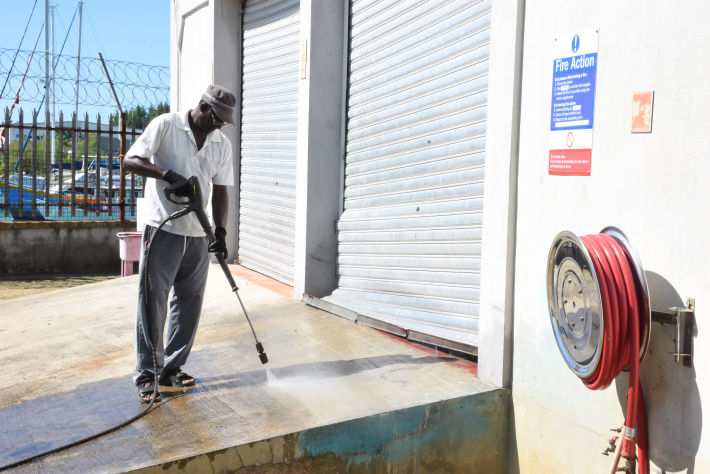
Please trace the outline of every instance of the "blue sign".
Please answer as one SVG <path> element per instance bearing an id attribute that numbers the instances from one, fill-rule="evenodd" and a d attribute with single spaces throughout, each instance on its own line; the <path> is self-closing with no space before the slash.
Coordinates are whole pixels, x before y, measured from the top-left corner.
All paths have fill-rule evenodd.
<path id="1" fill-rule="evenodd" d="M 552 103 L 550 131 L 564 130 L 593 129 L 594 105 L 597 61 L 597 52 L 553 59 L 553 80 Z M 572 48 L 574 52 L 579 49 L 580 39 L 576 34 L 572 41 Z"/>

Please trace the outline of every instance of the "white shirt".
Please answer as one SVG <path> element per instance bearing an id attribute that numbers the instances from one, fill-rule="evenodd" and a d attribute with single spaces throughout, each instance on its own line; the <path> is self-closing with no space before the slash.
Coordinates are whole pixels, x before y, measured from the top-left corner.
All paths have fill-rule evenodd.
<path id="1" fill-rule="evenodd" d="M 153 164 L 173 171 L 185 177 L 196 176 L 199 182 L 205 210 L 209 214 L 207 207 L 211 190 L 211 184 L 230 186 L 234 185 L 232 149 L 229 139 L 217 129 L 208 134 L 201 149 L 198 151 L 195 139 L 188 122 L 188 112 L 164 114 L 153 119 L 125 155 L 149 159 Z M 170 215 L 183 207 L 168 201 L 164 194 L 163 189 L 170 186 L 168 182 L 158 179 L 145 179 L 144 184 L 144 207 L 146 211 L 145 224 L 157 227 Z M 166 224 L 162 229 L 171 233 L 191 237 L 202 237 L 206 235 L 193 212 Z M 187 198 L 178 198 L 173 195 L 172 199 L 179 202 Z"/>

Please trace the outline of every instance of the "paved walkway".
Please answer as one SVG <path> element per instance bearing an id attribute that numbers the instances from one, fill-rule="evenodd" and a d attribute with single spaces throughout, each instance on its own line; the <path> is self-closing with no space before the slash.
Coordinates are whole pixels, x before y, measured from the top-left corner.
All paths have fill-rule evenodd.
<path id="1" fill-rule="evenodd" d="M 356 418 L 492 390 L 468 372 L 440 357 L 429 355 L 378 332 L 308 306 L 236 275 L 241 295 L 271 363 L 260 364 L 249 327 L 218 265 L 210 268 L 206 300 L 194 349 L 185 370 L 198 379 L 193 389 L 165 389 L 165 400 L 158 408 L 130 426 L 95 441 L 18 468 L 12 472 L 119 472 L 159 465 L 197 455 Z M 133 337 L 138 276 L 124 278 L 0 302 L 0 360 L 5 380 L 0 392 L 0 466 L 93 434 L 125 420 L 142 410 L 132 380 L 134 362 Z"/>

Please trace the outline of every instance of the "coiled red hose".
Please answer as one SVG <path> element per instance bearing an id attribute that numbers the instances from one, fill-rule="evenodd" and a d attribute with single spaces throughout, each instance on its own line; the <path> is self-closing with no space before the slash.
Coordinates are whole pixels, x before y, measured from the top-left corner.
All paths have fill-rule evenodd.
<path id="1" fill-rule="evenodd" d="M 580 239 L 590 254 L 599 285 L 603 307 L 604 329 L 601 359 L 596 370 L 583 381 L 588 388 L 594 390 L 607 388 L 626 366 L 630 367 L 626 422 L 625 426 L 632 431 L 637 428 L 638 444 L 638 462 L 640 474 L 647 474 L 649 470 L 647 448 L 646 415 L 639 375 L 641 330 L 643 326 L 639 300 L 631 267 L 623 249 L 615 239 L 605 234 L 581 236 Z M 622 448 L 621 455 L 631 459 L 636 457 L 637 438 L 621 436 Z"/>

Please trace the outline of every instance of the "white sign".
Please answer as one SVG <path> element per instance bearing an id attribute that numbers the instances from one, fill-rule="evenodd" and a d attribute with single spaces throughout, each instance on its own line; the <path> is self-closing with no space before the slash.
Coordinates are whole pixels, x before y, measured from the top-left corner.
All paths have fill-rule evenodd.
<path id="1" fill-rule="evenodd" d="M 589 175 L 591 171 L 591 158 L 594 116 L 598 43 L 598 29 L 591 29 L 558 36 L 555 40 L 553 63 L 552 97 L 550 125 L 549 174 L 564 175 Z"/>

